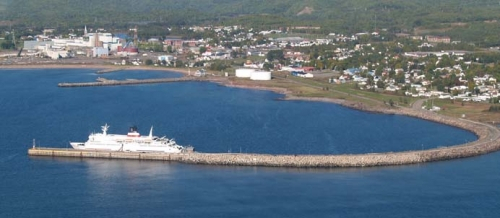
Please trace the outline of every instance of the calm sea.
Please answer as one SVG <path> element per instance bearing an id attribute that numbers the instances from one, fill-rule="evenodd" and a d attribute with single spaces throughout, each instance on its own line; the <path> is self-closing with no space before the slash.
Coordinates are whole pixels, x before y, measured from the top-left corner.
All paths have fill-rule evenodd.
<path id="1" fill-rule="evenodd" d="M 155 135 L 174 137 L 179 144 L 190 145 L 203 152 L 237 152 L 283 154 L 338 154 L 414 150 L 465 143 L 476 138 L 472 133 L 456 128 L 403 116 L 375 114 L 348 109 L 334 104 L 278 100 L 282 96 L 271 92 L 222 87 L 215 84 L 198 82 L 114 87 L 58 88 L 57 82 L 95 81 L 98 76 L 110 79 L 128 79 L 176 77 L 181 75 L 156 71 L 125 71 L 96 76 L 96 70 L 52 69 L 28 70 L 0 70 L 0 217 L 436 217 L 496 217 L 500 214 L 499 189 L 495 186 L 500 183 L 499 153 L 466 159 L 409 166 L 356 169 L 306 169 L 202 166 L 157 162 L 27 157 L 26 152 L 35 138 L 39 146 L 66 148 L 69 141 L 85 141 L 89 133 L 96 131 L 105 123 L 111 124 L 110 133 L 124 134 L 130 125 L 138 125 L 140 133 L 147 134 L 150 127 L 154 126 Z"/>

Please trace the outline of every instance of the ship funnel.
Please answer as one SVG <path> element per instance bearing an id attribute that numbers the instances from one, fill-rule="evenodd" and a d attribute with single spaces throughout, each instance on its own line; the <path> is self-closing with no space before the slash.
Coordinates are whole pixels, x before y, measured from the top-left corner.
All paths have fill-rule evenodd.
<path id="1" fill-rule="evenodd" d="M 154 137 L 153 136 L 153 125 L 150 130 L 149 137 L 150 138 Z"/>

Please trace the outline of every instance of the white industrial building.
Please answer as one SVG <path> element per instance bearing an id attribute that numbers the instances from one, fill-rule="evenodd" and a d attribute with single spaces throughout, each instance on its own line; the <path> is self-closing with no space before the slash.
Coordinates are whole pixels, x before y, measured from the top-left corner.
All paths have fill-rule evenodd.
<path id="1" fill-rule="evenodd" d="M 250 77 L 251 80 L 257 80 L 264 81 L 271 80 L 272 76 L 270 71 L 256 71 L 252 73 Z"/>
<path id="2" fill-rule="evenodd" d="M 249 78 L 252 80 L 271 80 L 272 76 L 271 77 L 271 72 L 267 71 L 258 71 L 254 69 L 242 68 L 238 69 L 236 69 L 236 74 L 235 72 L 236 77 L 241 78 Z"/>
<path id="3" fill-rule="evenodd" d="M 56 60 L 60 58 L 65 58 L 69 57 L 69 53 L 65 50 L 56 49 L 52 49 L 51 45 L 47 44 L 41 52 L 52 59 Z"/>
<path id="4" fill-rule="evenodd" d="M 257 70 L 254 69 L 242 68 L 238 69 L 236 69 L 235 75 L 237 76 L 235 77 L 244 78 L 250 78 L 252 74 L 253 73 Z"/>
<path id="5" fill-rule="evenodd" d="M 92 56 L 95 57 L 105 57 L 109 56 L 109 52 L 108 48 L 100 47 L 93 47 L 92 50 Z"/>
<path id="6" fill-rule="evenodd" d="M 46 45 L 52 45 L 55 43 L 51 41 L 24 41 L 23 48 L 25 50 L 29 53 L 34 53 L 40 50 L 42 50 L 44 49 Z"/>

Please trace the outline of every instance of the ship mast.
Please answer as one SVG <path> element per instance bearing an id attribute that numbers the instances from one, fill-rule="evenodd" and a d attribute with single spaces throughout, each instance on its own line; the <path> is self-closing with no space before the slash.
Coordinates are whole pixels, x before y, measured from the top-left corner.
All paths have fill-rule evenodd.
<path id="1" fill-rule="evenodd" d="M 107 130 L 108 130 L 110 126 L 107 125 L 107 123 L 103 126 L 101 126 L 102 128 L 103 135 L 106 136 L 107 134 Z"/>
<path id="2" fill-rule="evenodd" d="M 153 125 L 150 130 L 149 137 L 151 140 L 153 136 Z"/>

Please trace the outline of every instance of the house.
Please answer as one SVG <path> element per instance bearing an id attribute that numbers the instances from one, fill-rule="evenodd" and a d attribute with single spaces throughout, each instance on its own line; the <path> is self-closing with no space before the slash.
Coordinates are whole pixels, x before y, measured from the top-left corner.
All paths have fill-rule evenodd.
<path id="1" fill-rule="evenodd" d="M 150 43 L 158 43 L 161 41 L 157 38 L 151 38 L 147 40 L 149 44 Z"/>
<path id="2" fill-rule="evenodd" d="M 397 33 L 394 35 L 398 38 L 409 38 L 410 36 L 410 34 L 404 33 Z"/>
<path id="3" fill-rule="evenodd" d="M 44 36 L 46 36 L 52 34 L 54 34 L 52 33 L 56 30 L 54 29 L 45 29 L 42 31 Z"/>
<path id="4" fill-rule="evenodd" d="M 451 41 L 450 37 L 446 36 L 435 36 L 427 35 L 426 38 L 427 41 L 433 43 L 450 43 Z"/>
<path id="5" fill-rule="evenodd" d="M 386 87 L 385 90 L 388 91 L 394 92 L 400 89 L 399 88 L 399 87 L 392 85 L 390 85 Z"/>
<path id="6" fill-rule="evenodd" d="M 359 73 L 362 71 L 358 68 L 350 68 L 345 70 L 344 69 L 344 74 L 347 74 L 352 75 L 358 73 Z"/>
<path id="7" fill-rule="evenodd" d="M 164 49 L 165 50 L 167 50 L 168 46 L 170 46 L 175 49 L 181 49 L 183 47 L 184 41 L 180 38 L 167 38 L 163 41 Z"/>

